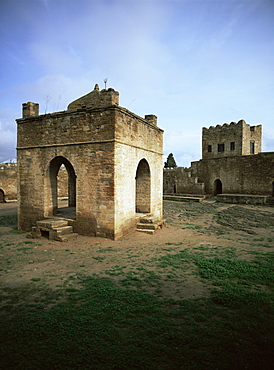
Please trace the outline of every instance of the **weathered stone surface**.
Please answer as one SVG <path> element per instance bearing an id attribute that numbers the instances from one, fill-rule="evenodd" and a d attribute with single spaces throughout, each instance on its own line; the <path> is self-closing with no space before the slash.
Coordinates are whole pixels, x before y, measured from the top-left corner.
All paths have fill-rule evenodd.
<path id="1" fill-rule="evenodd" d="M 273 187 L 274 175 L 274 152 L 270 153 L 260 153 L 256 155 L 248 156 L 240 156 L 201 160 L 196 162 L 192 162 L 192 170 L 194 175 L 199 177 L 199 180 L 205 184 L 205 193 L 213 195 L 217 195 L 215 184 L 216 179 L 221 180 L 222 188 L 220 193 L 233 194 L 238 194 L 271 195 L 274 189 Z"/>
<path id="2" fill-rule="evenodd" d="M 76 207 L 76 220 L 72 221 L 74 229 L 78 234 L 108 237 L 115 240 L 136 227 L 136 210 L 152 214 L 160 219 L 162 218 L 162 169 L 163 131 L 156 126 L 157 117 L 151 115 L 144 119 L 118 105 L 119 93 L 112 89 L 99 91 L 97 87 L 92 92 L 70 104 L 67 111 L 18 119 L 18 153 L 19 229 L 29 230 L 39 220 L 56 215 L 58 211 L 57 201 L 60 167 L 65 166 L 67 174 L 69 206 Z"/>
<path id="3" fill-rule="evenodd" d="M 198 195 L 205 194 L 205 189 L 203 183 L 199 182 L 199 178 L 196 176 L 192 176 L 191 169 L 182 167 L 175 167 L 177 168 L 170 169 L 164 168 L 163 176 L 164 186 L 164 194 L 196 194 Z"/>
<path id="4" fill-rule="evenodd" d="M 220 202 L 224 203 L 243 204 L 258 204 L 262 205 L 267 204 L 267 201 L 268 197 L 263 195 L 259 195 L 241 194 L 218 194 L 217 197 L 217 201 Z"/>
<path id="5" fill-rule="evenodd" d="M 241 119 L 238 123 L 232 122 L 229 124 L 218 125 L 214 127 L 212 126 L 208 128 L 203 127 L 202 138 L 202 159 L 219 158 L 230 156 L 248 155 L 257 154 L 261 152 L 262 125 L 251 126 Z M 251 153 L 251 147 L 255 150 Z"/>
<path id="6" fill-rule="evenodd" d="M 203 128 L 203 158 L 198 161 L 192 162 L 190 168 L 186 168 L 164 169 L 164 194 L 196 194 L 211 195 L 215 196 L 222 193 L 229 194 L 242 194 L 274 196 L 274 152 L 266 153 L 261 153 L 261 137 L 262 129 L 261 125 L 255 126 L 250 126 L 242 120 L 237 123 L 226 124 L 208 128 Z M 229 199 L 245 202 L 247 198 L 243 199 L 229 197 L 225 198 L 221 199 Z M 224 145 L 224 151 L 218 152 L 218 145 Z M 250 153 L 254 148 L 254 154 Z M 260 197 L 256 200 L 260 203 Z"/>
<path id="7" fill-rule="evenodd" d="M 71 109 L 88 108 L 102 107 L 114 105 L 119 105 L 119 93 L 113 89 L 112 88 L 100 90 L 98 84 L 96 84 L 93 91 L 78 99 L 68 105 L 68 110 Z"/>
<path id="8" fill-rule="evenodd" d="M 137 231 L 142 232 L 144 232 L 150 234 L 154 234 L 157 230 L 162 228 L 166 226 L 166 220 L 162 219 L 160 221 L 157 217 L 149 216 L 150 215 L 141 217 L 139 221 L 140 221 L 137 225 Z"/>
<path id="9" fill-rule="evenodd" d="M 0 202 L 17 199 L 17 168 L 16 164 L 12 163 L 2 163 L 4 164 L 0 164 Z"/>

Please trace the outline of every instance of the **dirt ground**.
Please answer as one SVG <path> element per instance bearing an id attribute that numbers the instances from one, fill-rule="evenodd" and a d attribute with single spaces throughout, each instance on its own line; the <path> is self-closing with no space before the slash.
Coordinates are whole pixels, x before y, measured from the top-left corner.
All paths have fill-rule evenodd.
<path id="1" fill-rule="evenodd" d="M 81 236 L 67 242 L 50 241 L 46 238 L 34 239 L 26 239 L 26 233 L 18 233 L 16 226 L 17 203 L 0 203 L 0 293 L 2 297 L 2 305 L 9 297 L 10 292 L 15 288 L 29 289 L 34 284 L 40 284 L 41 288 L 56 290 L 63 286 L 73 286 L 79 274 L 92 276 L 109 277 L 116 279 L 118 283 L 128 273 L 143 270 L 157 273 L 157 261 L 168 252 L 177 253 L 187 248 L 192 251 L 204 247 L 212 251 L 222 248 L 227 253 L 230 249 L 238 258 L 249 259 L 253 258 L 249 251 L 269 252 L 274 250 L 274 207 L 225 204 L 210 201 L 201 203 L 164 201 L 164 214 L 167 221 L 167 227 L 157 231 L 154 236 L 136 231 L 116 241 L 100 238 Z M 175 279 L 162 279 L 161 284 L 161 298 L 188 299 L 210 296 L 210 285 L 202 283 L 197 275 L 188 270 L 178 275 Z M 154 293 L 158 286 L 149 285 L 144 288 L 150 292 Z M 37 298 L 30 294 L 28 300 Z"/>

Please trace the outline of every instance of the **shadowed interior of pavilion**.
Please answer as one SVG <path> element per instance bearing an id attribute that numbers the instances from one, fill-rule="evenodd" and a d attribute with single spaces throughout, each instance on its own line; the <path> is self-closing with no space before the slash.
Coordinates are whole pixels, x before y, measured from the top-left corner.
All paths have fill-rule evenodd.
<path id="1" fill-rule="evenodd" d="M 68 198 L 66 197 L 62 197 L 58 199 L 58 210 L 56 214 L 53 216 L 57 217 L 76 220 L 76 207 L 69 207 L 68 204 Z"/>

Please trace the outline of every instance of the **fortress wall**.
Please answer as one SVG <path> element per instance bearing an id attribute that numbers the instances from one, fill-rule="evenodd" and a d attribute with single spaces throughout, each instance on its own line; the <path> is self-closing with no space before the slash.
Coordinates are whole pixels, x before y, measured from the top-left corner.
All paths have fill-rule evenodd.
<path id="1" fill-rule="evenodd" d="M 222 182 L 222 193 L 237 194 L 272 195 L 272 184 L 274 180 L 274 152 L 269 153 L 262 153 L 251 156 L 239 156 L 222 158 L 206 159 L 191 163 L 192 174 L 198 177 L 200 182 L 205 183 L 205 190 L 206 194 L 213 194 L 214 190 L 214 183 L 217 178 Z"/>
<path id="2" fill-rule="evenodd" d="M 232 122 L 229 124 L 226 123 L 222 125 L 211 126 L 208 128 L 203 127 L 202 134 L 202 159 L 221 158 L 230 156 L 249 155 L 261 153 L 262 129 L 262 125 L 251 126 L 241 119 L 238 123 Z"/>

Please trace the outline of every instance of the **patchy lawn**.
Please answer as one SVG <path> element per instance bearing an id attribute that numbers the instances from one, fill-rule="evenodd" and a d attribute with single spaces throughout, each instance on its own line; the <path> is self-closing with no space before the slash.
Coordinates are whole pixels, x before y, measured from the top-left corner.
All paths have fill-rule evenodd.
<path id="1" fill-rule="evenodd" d="M 0 369 L 144 369 L 273 369 L 274 327 L 274 277 L 273 270 L 274 248 L 274 207 L 232 205 L 209 202 L 201 203 L 164 201 L 164 206 L 168 227 L 152 235 L 135 232 L 115 242 L 102 238 L 80 237 L 67 243 L 53 242 L 43 238 L 30 240 L 16 230 L 16 204 L 0 204 L 0 224 L 1 324 Z"/>

